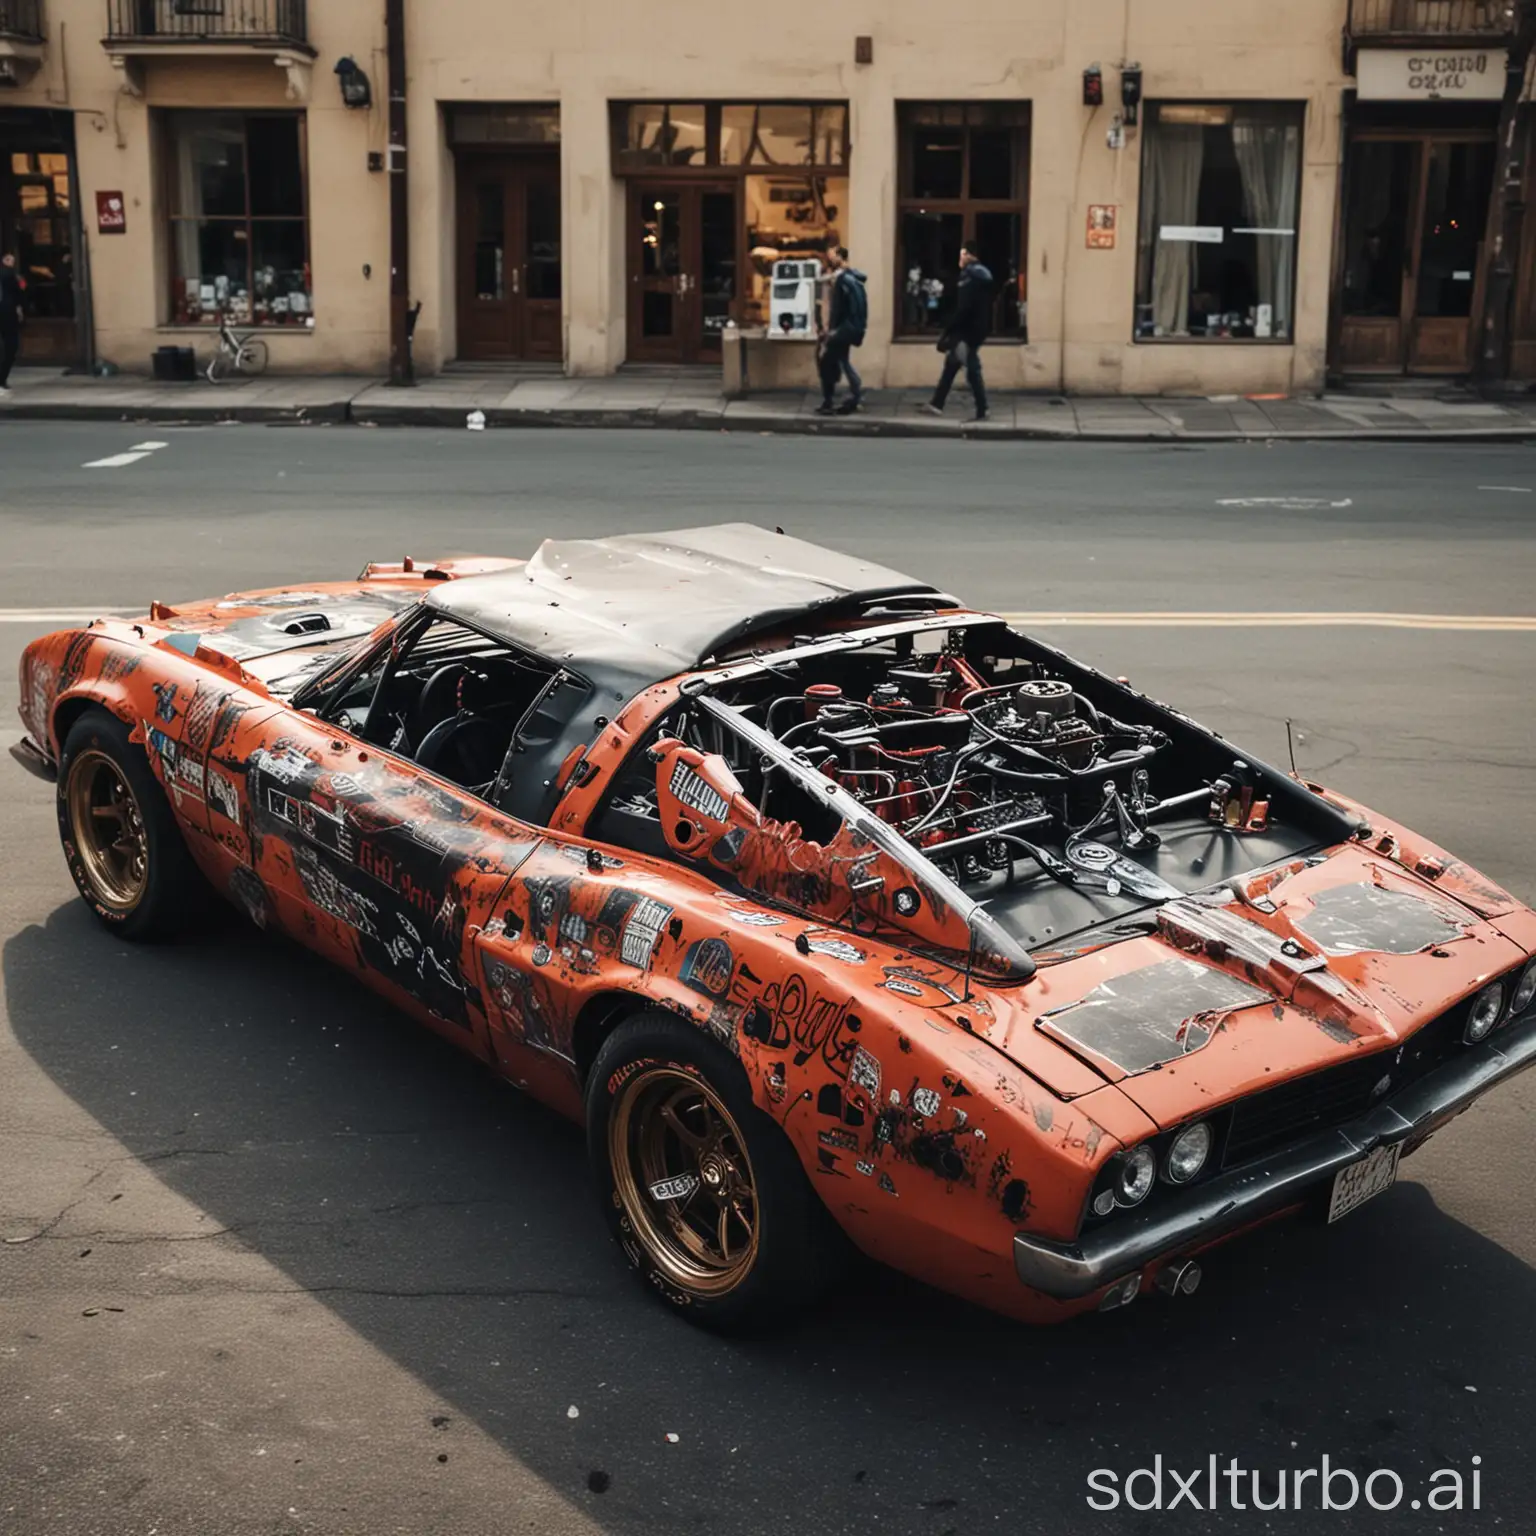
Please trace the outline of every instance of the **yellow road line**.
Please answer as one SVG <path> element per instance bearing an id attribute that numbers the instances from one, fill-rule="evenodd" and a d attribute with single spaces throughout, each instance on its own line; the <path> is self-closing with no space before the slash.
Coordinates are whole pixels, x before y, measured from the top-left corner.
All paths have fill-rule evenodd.
<path id="1" fill-rule="evenodd" d="M 1025 627 L 1089 627 L 1216 628 L 1303 628 L 1354 627 L 1487 632 L 1536 632 L 1536 616 L 1509 616 L 1367 612 L 1236 612 L 1114 611 L 1074 612 L 1052 611 L 999 613 L 1007 622 Z"/>

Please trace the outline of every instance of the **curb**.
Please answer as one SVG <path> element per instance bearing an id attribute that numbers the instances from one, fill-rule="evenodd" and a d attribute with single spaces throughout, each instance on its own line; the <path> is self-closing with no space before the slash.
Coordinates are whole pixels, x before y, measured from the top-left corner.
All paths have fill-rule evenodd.
<path id="1" fill-rule="evenodd" d="M 485 410 L 487 429 L 624 429 L 698 431 L 812 437 L 1110 444 L 1175 443 L 1190 445 L 1275 442 L 1536 443 L 1536 421 L 1497 426 L 1398 429 L 1329 427 L 1243 431 L 1180 430 L 1171 426 L 1096 430 L 1091 427 L 1011 426 L 876 416 L 831 419 L 745 410 L 742 401 L 701 409 L 660 406 L 636 408 Z M 471 406 L 381 403 L 352 397 L 305 406 L 171 402 L 130 407 L 79 402 L 15 402 L 0 407 L 0 420 L 96 421 L 186 426 L 236 424 L 280 426 L 347 425 L 370 427 L 412 427 L 462 431 Z"/>
<path id="2" fill-rule="evenodd" d="M 8 419 L 29 420 L 97 421 L 187 426 L 236 423 L 275 425 L 342 425 L 350 420 L 350 401 L 340 400 L 313 406 L 241 405 L 229 407 L 173 404 L 124 407 L 61 402 L 32 404 L 23 401 L 0 408 L 0 423 Z"/>
<path id="3" fill-rule="evenodd" d="M 494 410 L 485 410 L 486 430 L 624 428 L 650 430 L 687 430 L 796 436 L 943 440 L 1114 443 L 1182 443 L 1199 444 L 1331 441 L 1394 442 L 1536 442 L 1536 422 L 1505 427 L 1427 429 L 1278 429 L 1248 432 L 1184 431 L 1168 427 L 1139 431 L 1007 426 L 874 417 L 836 419 L 680 408 L 564 410 L 560 409 Z M 354 402 L 348 415 L 352 424 L 379 427 L 428 427 L 463 430 L 468 411 L 461 407 L 361 404 Z"/>

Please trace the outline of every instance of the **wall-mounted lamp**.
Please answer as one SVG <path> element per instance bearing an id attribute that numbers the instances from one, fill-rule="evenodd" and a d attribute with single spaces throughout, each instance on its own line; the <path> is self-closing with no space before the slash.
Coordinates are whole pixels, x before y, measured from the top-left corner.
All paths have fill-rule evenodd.
<path id="1" fill-rule="evenodd" d="M 338 76 L 343 103 L 348 109 L 366 109 L 372 105 L 371 85 L 367 76 L 351 56 L 344 56 L 336 63 L 334 72 Z"/>
<path id="2" fill-rule="evenodd" d="M 1124 125 L 1134 127 L 1138 122 L 1138 108 L 1142 98 L 1142 71 L 1139 63 L 1128 62 L 1121 69 L 1121 98 L 1124 109 Z"/>

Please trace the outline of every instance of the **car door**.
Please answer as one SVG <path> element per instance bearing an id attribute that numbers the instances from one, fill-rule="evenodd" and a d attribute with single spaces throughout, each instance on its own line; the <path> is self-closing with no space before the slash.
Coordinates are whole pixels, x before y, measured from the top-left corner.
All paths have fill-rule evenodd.
<path id="1" fill-rule="evenodd" d="M 479 1056 L 491 1055 L 471 936 L 489 919 L 503 891 L 535 847 L 536 835 L 467 793 L 387 751 L 365 745 L 333 723 L 290 711 L 268 725 L 247 760 L 245 782 L 250 824 L 251 870 L 272 921 L 305 944 L 334 960 Z"/>

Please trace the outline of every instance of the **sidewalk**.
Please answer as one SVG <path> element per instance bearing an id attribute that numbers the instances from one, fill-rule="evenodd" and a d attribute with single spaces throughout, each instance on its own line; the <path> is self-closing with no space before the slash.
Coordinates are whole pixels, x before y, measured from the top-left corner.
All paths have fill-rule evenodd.
<path id="1" fill-rule="evenodd" d="M 220 385 L 159 383 L 133 375 L 104 379 L 67 376 L 45 369 L 17 369 L 9 397 L 0 397 L 0 419 L 59 419 L 196 424 L 224 422 L 465 427 L 472 411 L 484 412 L 487 427 L 650 427 L 849 436 L 958 437 L 1010 440 L 1172 441 L 1356 440 L 1536 440 L 1536 394 L 1494 402 L 1465 397 L 1327 395 L 1321 398 L 1247 399 L 1236 397 L 1057 397 L 1001 392 L 993 396 L 990 421 L 969 423 L 970 397 L 958 392 L 942 420 L 918 414 L 927 390 L 871 390 L 864 410 L 852 417 L 818 418 L 816 392 L 774 392 L 727 402 L 711 373 L 645 373 L 584 380 L 545 375 L 448 373 L 408 390 L 357 377 L 274 376 Z"/>

